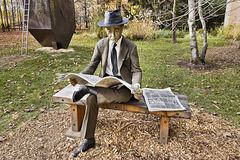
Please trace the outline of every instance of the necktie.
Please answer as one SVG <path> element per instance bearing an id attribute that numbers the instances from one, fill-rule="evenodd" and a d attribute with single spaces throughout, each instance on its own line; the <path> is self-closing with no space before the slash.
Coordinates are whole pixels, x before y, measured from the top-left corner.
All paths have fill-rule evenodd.
<path id="1" fill-rule="evenodd" d="M 117 61 L 117 52 L 115 48 L 117 45 L 115 42 L 111 53 L 111 54 L 112 68 L 113 66 L 112 71 L 114 76 L 116 76 L 117 72 L 118 74 Z"/>

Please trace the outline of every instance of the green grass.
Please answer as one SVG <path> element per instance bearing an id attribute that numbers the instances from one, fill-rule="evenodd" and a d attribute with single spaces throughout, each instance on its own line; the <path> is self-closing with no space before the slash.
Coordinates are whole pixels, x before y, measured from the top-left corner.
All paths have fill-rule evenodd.
<path id="1" fill-rule="evenodd" d="M 29 52 L 30 58 L 21 61 L 17 63 L 7 64 L 1 66 L 0 73 L 1 78 L 0 85 L 2 86 L 0 90 L 1 97 L 0 102 L 0 136 L 11 130 L 11 126 L 20 126 L 22 122 L 36 118 L 41 114 L 39 108 L 46 108 L 55 107 L 60 105 L 52 102 L 52 98 L 54 91 L 66 86 L 69 83 L 66 81 L 56 84 L 56 78 L 55 73 L 78 72 L 84 69 L 90 60 L 96 43 L 99 40 L 90 35 L 85 35 L 75 34 L 71 42 L 70 46 L 74 48 L 75 52 L 65 53 L 48 53 L 35 51 L 36 48 L 40 47 L 35 40 L 31 40 Z M 240 122 L 240 116 L 236 114 L 240 111 L 240 107 L 239 97 L 240 93 L 239 66 L 230 65 L 231 67 L 213 72 L 195 72 L 187 69 L 181 68 L 176 64 L 176 60 L 190 59 L 189 39 L 177 39 L 183 43 L 173 44 L 168 42 L 172 39 L 157 39 L 149 42 L 143 41 L 136 41 L 138 48 L 141 66 L 143 73 L 143 87 L 147 86 L 151 88 L 161 88 L 172 87 L 175 93 L 180 94 L 186 94 L 190 102 L 194 103 L 198 106 L 213 113 L 217 113 L 225 118 L 234 125 L 239 126 Z M 209 41 L 209 48 L 224 45 L 230 43 L 219 39 L 210 38 Z M 19 53 L 19 49 L 8 54 L 6 48 L 0 56 L 13 55 Z M 18 118 L 13 119 L 12 114 L 17 114 Z M 202 46 L 202 40 L 199 39 L 199 46 Z M 26 112 L 26 109 L 32 109 L 32 112 Z M 96 75 L 100 72 L 98 68 Z"/>

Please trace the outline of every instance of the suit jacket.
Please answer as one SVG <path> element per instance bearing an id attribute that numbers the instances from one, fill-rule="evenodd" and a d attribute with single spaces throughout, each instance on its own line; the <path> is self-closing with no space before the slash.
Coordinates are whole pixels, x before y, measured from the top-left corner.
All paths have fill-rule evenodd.
<path id="1" fill-rule="evenodd" d="M 118 59 L 118 69 L 123 80 L 131 84 L 133 84 L 137 83 L 141 84 L 142 76 L 142 71 L 139 64 L 139 59 L 137 51 L 137 46 L 131 41 L 123 37 L 121 42 L 120 51 Z M 109 38 L 103 38 L 96 44 L 94 52 L 91 60 L 87 67 L 80 73 L 87 74 L 94 74 L 95 70 L 101 61 L 101 71 L 99 75 L 100 77 L 104 77 L 106 71 L 106 67 L 108 62 L 109 44 Z"/>

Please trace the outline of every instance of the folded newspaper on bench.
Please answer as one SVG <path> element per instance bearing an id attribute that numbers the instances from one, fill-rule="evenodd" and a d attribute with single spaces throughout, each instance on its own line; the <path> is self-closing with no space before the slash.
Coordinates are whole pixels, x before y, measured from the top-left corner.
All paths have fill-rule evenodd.
<path id="1" fill-rule="evenodd" d="M 182 105 L 177 96 L 173 94 L 170 88 L 162 89 L 157 89 L 143 88 L 143 95 L 149 111 L 179 111 L 186 110 L 186 108 Z"/>
<path id="2" fill-rule="evenodd" d="M 77 83 L 80 84 L 84 84 L 89 83 L 94 86 L 103 87 L 107 88 L 118 84 L 122 84 L 124 85 L 132 91 L 135 89 L 135 86 L 132 85 L 116 77 L 110 76 L 104 77 L 102 78 L 98 76 L 85 74 L 78 73 L 80 74 L 74 73 L 70 73 L 62 74 L 58 73 L 56 74 L 58 77 L 58 82 L 59 82 L 66 78 L 67 79 L 76 79 Z"/>

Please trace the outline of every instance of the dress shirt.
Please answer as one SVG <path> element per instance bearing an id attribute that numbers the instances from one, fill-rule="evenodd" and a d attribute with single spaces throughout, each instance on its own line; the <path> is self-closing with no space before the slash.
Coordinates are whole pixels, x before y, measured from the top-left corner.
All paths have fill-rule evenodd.
<path id="1" fill-rule="evenodd" d="M 114 41 L 113 43 L 110 39 L 109 41 L 109 46 L 108 57 L 108 61 L 106 69 L 106 73 L 109 75 L 113 76 L 112 69 L 113 68 L 111 60 L 111 54 L 114 43 Z M 117 59 L 118 59 L 120 51 L 120 47 L 122 39 L 122 35 L 121 37 L 117 42 L 116 44 L 118 45 L 115 47 L 117 54 Z M 119 72 L 119 69 L 117 74 L 115 75 L 120 76 L 121 76 Z"/>

